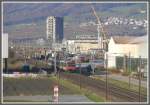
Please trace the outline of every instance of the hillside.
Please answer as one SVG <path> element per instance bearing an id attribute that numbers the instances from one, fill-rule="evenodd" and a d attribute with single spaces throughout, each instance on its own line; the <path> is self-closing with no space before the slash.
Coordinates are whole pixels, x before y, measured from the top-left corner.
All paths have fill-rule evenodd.
<path id="1" fill-rule="evenodd" d="M 77 16 L 79 20 L 77 21 L 80 21 L 80 17 L 82 20 L 82 18 L 87 20 L 88 19 L 93 19 L 93 16 L 91 8 L 89 4 L 79 3 L 78 4 L 74 3 L 48 3 L 50 4 L 42 3 L 43 4 L 37 3 L 21 3 L 15 4 L 17 3 L 11 4 L 12 3 L 8 3 L 4 4 L 4 24 L 7 25 L 22 23 L 35 22 L 45 20 L 47 16 L 60 16 L 64 17 L 69 16 L 71 19 L 71 16 L 74 20 Z M 140 10 L 146 10 L 146 8 L 145 4 L 131 3 L 100 3 L 94 4 L 93 2 L 94 8 L 95 6 L 96 11 L 102 15 L 102 17 L 106 17 L 105 18 L 111 15 L 111 16 L 115 15 L 126 16 L 133 16 L 139 14 L 140 14 Z M 142 13 L 141 15 L 143 15 Z"/>
<path id="2" fill-rule="evenodd" d="M 97 35 L 97 31 L 95 26 L 85 26 L 79 27 L 83 23 L 87 23 L 91 21 L 96 23 L 96 19 L 93 15 L 92 10 L 89 4 L 81 3 L 41 3 L 43 4 L 37 3 L 13 3 L 15 4 L 8 3 L 4 3 L 4 32 L 6 32 L 10 34 L 12 38 L 21 37 L 45 37 L 46 35 L 46 20 L 47 16 L 57 16 L 64 17 L 65 30 L 64 28 L 65 37 L 70 37 L 74 36 L 74 32 L 77 32 L 81 34 L 87 34 L 85 33 L 93 34 Z M 102 22 L 106 22 L 109 17 L 117 17 L 138 19 L 142 20 L 146 19 L 146 12 L 147 14 L 146 8 L 146 4 L 138 3 L 93 3 L 94 6 L 97 13 L 101 18 Z M 138 28 L 137 30 L 141 29 L 140 34 L 135 29 L 135 32 L 129 31 L 133 28 L 129 28 L 132 26 L 125 25 L 127 26 L 121 25 L 120 26 L 116 25 L 112 28 L 111 25 L 106 27 L 108 27 L 108 32 L 112 34 L 109 35 L 118 34 L 123 35 L 125 32 L 125 34 L 134 35 L 141 35 L 145 34 L 144 29 L 143 27 Z M 118 27 L 122 27 L 120 32 L 119 33 L 117 29 Z M 146 11 L 142 14 L 141 11 Z M 123 31 L 124 27 L 126 27 L 125 30 L 124 29 Z M 111 32 L 114 31 L 114 33 Z"/>

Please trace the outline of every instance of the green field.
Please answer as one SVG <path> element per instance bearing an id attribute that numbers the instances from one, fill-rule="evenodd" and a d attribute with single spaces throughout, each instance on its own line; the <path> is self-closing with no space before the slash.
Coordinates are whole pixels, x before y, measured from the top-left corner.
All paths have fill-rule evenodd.
<path id="1" fill-rule="evenodd" d="M 53 94 L 53 88 L 57 83 L 58 82 L 54 81 L 50 78 L 36 78 L 38 79 L 30 78 L 17 78 L 19 79 L 11 78 L 4 78 L 4 82 L 3 86 L 4 90 L 4 96 L 19 95 L 48 95 Z M 60 86 L 60 94 L 80 94 L 79 92 L 75 90 L 71 90 L 70 87 L 65 86 L 61 85 Z"/>
<path id="2" fill-rule="evenodd" d="M 60 86 L 59 87 L 59 94 L 62 95 L 83 95 L 85 96 L 92 101 L 97 102 L 103 102 L 106 100 L 101 96 L 99 96 L 95 93 L 94 93 L 88 89 L 84 88 L 80 89 L 80 87 L 78 85 L 74 84 L 71 82 L 65 79 L 58 79 L 58 78 L 54 76 L 49 76 L 51 77 L 35 78 L 17 78 L 19 79 L 11 78 L 4 78 L 4 96 L 17 96 L 22 95 L 26 96 L 30 95 L 53 95 L 53 87 L 56 85 Z M 12 101 L 10 100 L 4 100 L 7 102 Z"/>

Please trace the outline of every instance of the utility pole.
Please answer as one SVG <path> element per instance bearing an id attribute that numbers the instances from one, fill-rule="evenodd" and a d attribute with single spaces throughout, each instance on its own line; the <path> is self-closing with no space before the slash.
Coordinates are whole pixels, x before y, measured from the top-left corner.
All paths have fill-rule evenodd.
<path id="1" fill-rule="evenodd" d="M 80 72 L 80 91 L 81 89 L 81 62 L 80 64 L 80 68 L 79 66 Z"/>
<path id="2" fill-rule="evenodd" d="M 93 64 L 91 65 L 93 66 L 92 69 L 93 67 L 92 72 L 94 76 L 95 69 L 95 65 L 93 61 L 95 60 L 94 52 L 91 53 L 93 53 L 92 56 L 92 60 Z"/>
<path id="3" fill-rule="evenodd" d="M 139 58 L 139 102 L 141 102 L 141 55 Z"/>
<path id="4" fill-rule="evenodd" d="M 108 56 L 106 52 L 105 62 L 106 72 L 106 102 L 108 99 L 108 71 L 107 64 L 108 60 L 107 62 L 108 59 Z"/>
<path id="5" fill-rule="evenodd" d="M 47 56 L 46 58 L 47 53 L 46 48 L 44 48 L 45 58 L 45 63 L 47 60 Z"/>
<path id="6" fill-rule="evenodd" d="M 56 63 L 56 51 L 54 49 L 54 72 L 55 76 L 57 72 Z"/>
<path id="7" fill-rule="evenodd" d="M 81 90 L 81 59 L 79 59 L 79 70 L 80 74 L 79 79 L 79 84 Z M 81 47 L 77 46 L 77 56 L 78 54 L 80 58 L 81 51 L 80 53 L 80 48 Z"/>
<path id="8" fill-rule="evenodd" d="M 79 77 L 80 81 L 80 91 L 81 89 L 81 58 L 79 62 L 80 64 L 79 63 L 80 67 L 79 65 L 80 74 L 80 79 Z M 80 49 L 80 47 L 78 47 L 79 56 L 81 54 Z"/>
<path id="9" fill-rule="evenodd" d="M 57 73 L 58 82 L 58 86 L 59 88 L 60 76 L 60 70 L 58 68 Z M 57 54 L 57 58 L 59 62 L 59 55 L 59 54 Z M 59 64 L 58 62 L 58 67 L 59 65 Z"/>
<path id="10" fill-rule="evenodd" d="M 63 52 L 64 60 L 65 66 L 66 64 L 66 48 L 62 48 Z"/>
<path id="11" fill-rule="evenodd" d="M 129 89 L 131 85 L 131 56 L 129 51 Z"/>
<path id="12" fill-rule="evenodd" d="M 123 61 L 124 65 L 124 71 L 127 72 L 126 65 L 127 61 L 126 63 L 126 55 L 124 55 L 124 63 Z"/>
<path id="13" fill-rule="evenodd" d="M 53 39 L 52 44 L 52 48 L 54 51 L 54 72 L 55 76 L 57 72 L 56 63 L 56 55 L 57 57 L 56 49 L 57 45 L 56 47 L 56 43 L 55 39 Z"/>

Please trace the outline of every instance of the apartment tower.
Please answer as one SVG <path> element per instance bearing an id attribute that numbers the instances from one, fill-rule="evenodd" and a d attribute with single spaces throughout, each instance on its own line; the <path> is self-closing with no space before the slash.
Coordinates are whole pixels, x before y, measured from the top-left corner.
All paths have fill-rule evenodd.
<path id="1" fill-rule="evenodd" d="M 61 43 L 63 39 L 64 34 L 63 31 L 64 31 L 63 28 L 63 17 L 61 17 L 49 16 L 47 19 L 47 39 L 51 40 L 53 43 Z"/>

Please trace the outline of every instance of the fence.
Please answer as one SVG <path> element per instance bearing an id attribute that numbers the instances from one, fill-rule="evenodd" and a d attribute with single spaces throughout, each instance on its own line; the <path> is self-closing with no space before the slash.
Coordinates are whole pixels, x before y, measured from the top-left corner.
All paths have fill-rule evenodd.
<path id="1" fill-rule="evenodd" d="M 127 71 L 131 70 L 132 71 L 137 71 L 137 69 L 139 65 L 139 58 L 133 58 L 123 57 L 117 56 L 116 59 L 116 68 L 119 69 L 126 69 Z M 146 69 L 147 63 L 147 59 L 143 58 L 141 59 L 142 61 L 141 60 L 142 63 L 141 68 Z"/>

